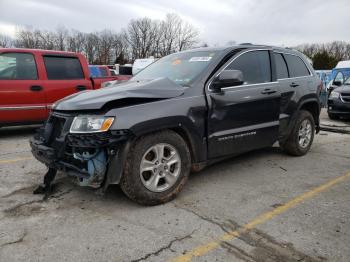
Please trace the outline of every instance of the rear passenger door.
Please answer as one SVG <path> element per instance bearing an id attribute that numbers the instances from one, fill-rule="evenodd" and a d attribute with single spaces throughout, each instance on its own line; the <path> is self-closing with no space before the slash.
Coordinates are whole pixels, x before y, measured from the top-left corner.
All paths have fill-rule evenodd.
<path id="1" fill-rule="evenodd" d="M 26 123 L 43 121 L 46 117 L 46 106 L 42 80 L 39 79 L 36 60 L 34 55 L 30 53 L 12 52 L 0 53 L 0 125 L 5 124 Z"/>
<path id="2" fill-rule="evenodd" d="M 310 78 L 311 74 L 309 70 L 303 61 L 299 56 L 292 54 L 283 54 L 287 63 L 287 65 L 289 72 L 289 81 L 290 87 L 295 89 L 297 93 L 303 94 L 303 90 L 307 90 L 312 83 L 312 81 Z"/>
<path id="3" fill-rule="evenodd" d="M 208 87 L 209 116 L 208 123 L 208 147 L 209 157 L 212 158 L 240 153 L 254 149 L 272 145 L 276 140 L 278 136 L 280 99 L 280 94 L 277 82 L 274 81 L 271 68 L 270 53 L 268 50 L 253 50 L 239 54 L 224 68 L 228 70 L 240 70 L 243 74 L 243 85 L 222 88 L 220 93 L 210 90 L 210 83 Z M 219 75 L 218 71 L 215 75 Z"/>
<path id="4" fill-rule="evenodd" d="M 280 131 L 286 130 L 292 115 L 295 111 L 298 105 L 299 100 L 312 83 L 312 80 L 310 80 L 310 72 L 309 70 L 303 61 L 299 56 L 292 54 L 288 54 L 276 51 L 274 54 L 276 69 L 276 73 L 278 81 L 280 86 L 281 94 L 280 124 Z M 282 132 L 280 135 L 284 135 Z"/>
<path id="5" fill-rule="evenodd" d="M 48 107 L 50 107 L 54 102 L 67 96 L 74 93 L 92 88 L 90 79 L 86 78 L 81 64 L 79 58 L 74 56 L 43 55 L 43 59 L 46 72 L 47 76 L 47 80 L 44 81 L 44 86 L 46 90 L 46 95 Z"/>

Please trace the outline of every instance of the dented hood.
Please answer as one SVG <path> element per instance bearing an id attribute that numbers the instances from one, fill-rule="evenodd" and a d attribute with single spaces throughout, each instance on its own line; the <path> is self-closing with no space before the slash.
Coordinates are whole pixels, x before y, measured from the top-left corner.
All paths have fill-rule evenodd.
<path id="1" fill-rule="evenodd" d="M 86 91 L 74 94 L 63 99 L 55 103 L 53 107 L 54 110 L 97 110 L 102 108 L 106 103 L 127 98 L 140 98 L 159 99 L 163 99 L 177 97 L 184 93 L 184 87 L 177 84 L 167 78 L 159 78 L 153 80 L 131 81 L 115 84 L 109 87 L 91 91 Z"/>

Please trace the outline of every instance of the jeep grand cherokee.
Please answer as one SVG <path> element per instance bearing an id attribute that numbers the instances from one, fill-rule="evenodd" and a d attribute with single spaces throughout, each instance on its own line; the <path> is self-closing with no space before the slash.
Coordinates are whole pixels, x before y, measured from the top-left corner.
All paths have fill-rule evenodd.
<path id="1" fill-rule="evenodd" d="M 68 97 L 55 104 L 50 117 L 45 126 L 31 141 L 32 152 L 37 159 L 47 165 L 49 170 L 44 179 L 44 184 L 38 192 L 47 192 L 57 170 L 62 171 L 75 179 L 81 186 L 92 186 L 104 190 L 111 184 L 119 184 L 127 196 L 141 204 L 152 205 L 163 203 L 173 199 L 181 190 L 186 182 L 191 170 L 198 170 L 211 163 L 255 149 L 271 146 L 278 141 L 282 149 L 291 155 L 300 156 L 309 152 L 315 134 L 319 129 L 319 90 L 321 83 L 312 67 L 301 53 L 289 49 L 267 46 L 241 45 L 227 48 L 216 48 L 198 49 L 172 54 L 161 59 L 144 69 L 127 82 L 98 90 L 82 92 Z"/>

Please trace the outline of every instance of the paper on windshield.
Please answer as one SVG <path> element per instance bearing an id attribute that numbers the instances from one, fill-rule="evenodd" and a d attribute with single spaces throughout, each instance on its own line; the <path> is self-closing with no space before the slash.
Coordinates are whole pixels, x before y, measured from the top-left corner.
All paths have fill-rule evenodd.
<path id="1" fill-rule="evenodd" d="M 204 57 L 194 57 L 190 58 L 189 62 L 206 62 L 210 61 L 212 57 L 208 56 Z"/>

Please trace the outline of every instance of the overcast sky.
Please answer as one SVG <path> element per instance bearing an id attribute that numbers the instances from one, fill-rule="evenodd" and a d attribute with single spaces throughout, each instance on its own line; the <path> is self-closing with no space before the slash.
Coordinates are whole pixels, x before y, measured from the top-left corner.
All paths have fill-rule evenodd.
<path id="1" fill-rule="evenodd" d="M 43 29 L 54 29 L 61 25 L 86 32 L 108 29 L 117 31 L 126 26 L 130 19 L 142 17 L 149 17 L 155 19 L 163 19 L 166 13 L 176 13 L 200 30 L 200 40 L 211 45 L 224 45 L 229 41 L 291 46 L 303 43 L 326 42 L 337 40 L 350 41 L 350 0 L 224 0 L 220 1 L 208 0 L 116 0 L 0 0 L 0 32 L 14 36 L 16 26 L 30 26 Z"/>

